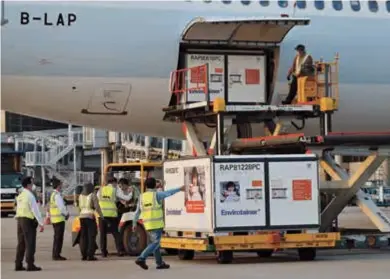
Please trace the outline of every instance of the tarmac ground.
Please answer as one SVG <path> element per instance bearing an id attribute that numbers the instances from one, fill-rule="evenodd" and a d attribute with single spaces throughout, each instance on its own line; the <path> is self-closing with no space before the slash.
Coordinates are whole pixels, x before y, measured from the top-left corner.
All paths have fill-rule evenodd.
<path id="1" fill-rule="evenodd" d="M 102 279 L 113 278 L 117 279 L 124 278 L 170 279 L 175 278 L 214 278 L 233 279 L 242 277 L 247 279 L 256 278 L 279 278 L 300 279 L 313 278 L 318 279 L 343 278 L 366 279 L 387 278 L 390 273 L 390 250 L 324 250 L 318 252 L 316 262 L 299 262 L 295 251 L 284 252 L 267 259 L 260 259 L 253 253 L 236 253 L 234 263 L 227 265 L 221 265 L 217 263 L 213 254 L 197 254 L 193 261 L 181 261 L 175 256 L 164 256 L 165 261 L 171 265 L 171 270 L 156 270 L 154 262 L 152 258 L 148 260 L 149 270 L 144 271 L 134 264 L 134 258 L 130 257 L 120 258 L 114 255 L 105 259 L 99 258 L 98 262 L 81 262 L 78 247 L 71 247 L 71 224 L 68 220 L 62 255 L 69 259 L 64 262 L 55 262 L 51 260 L 52 239 L 53 231 L 51 226 L 46 226 L 44 233 L 38 233 L 36 259 L 36 265 L 41 266 L 44 271 L 28 273 L 29 279 L 37 278 L 42 279 L 85 278 Z M 2 278 L 9 279 L 25 278 L 26 272 L 13 272 L 16 243 L 16 221 L 11 217 L 1 219 L 1 272 Z M 368 218 L 361 214 L 358 208 L 347 208 L 338 221 L 344 226 L 359 228 L 368 228 L 372 227 Z M 388 215 L 390 210 L 384 210 Z M 112 236 L 108 236 L 109 241 Z"/>

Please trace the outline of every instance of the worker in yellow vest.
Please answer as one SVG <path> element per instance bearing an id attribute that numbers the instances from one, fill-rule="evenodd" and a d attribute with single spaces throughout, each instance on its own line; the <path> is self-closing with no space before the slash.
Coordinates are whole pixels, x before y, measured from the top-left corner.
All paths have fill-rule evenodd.
<path id="1" fill-rule="evenodd" d="M 310 55 L 306 53 L 306 49 L 304 45 L 298 44 L 295 49 L 298 55 L 295 56 L 293 64 L 289 70 L 287 76 L 287 80 L 290 81 L 290 88 L 289 93 L 286 99 L 281 104 L 291 104 L 296 96 L 298 89 L 298 77 L 306 76 L 310 76 L 314 75 L 314 65 L 313 59 Z"/>
<path id="2" fill-rule="evenodd" d="M 117 205 L 116 204 L 118 198 L 125 201 L 130 201 L 132 197 L 132 191 L 126 195 L 123 192 L 121 188 L 117 187 L 117 181 L 115 177 L 109 177 L 107 182 L 108 184 L 100 188 L 97 195 L 99 200 L 99 204 L 104 216 L 104 220 L 99 220 L 100 240 L 100 247 L 103 257 L 108 257 L 107 244 L 107 233 L 111 232 L 115 240 L 117 251 L 119 256 L 124 256 L 125 254 L 123 244 L 119 232 L 119 225 Z"/>
<path id="3" fill-rule="evenodd" d="M 35 197 L 32 192 L 33 184 L 33 178 L 29 176 L 24 178 L 22 182 L 23 189 L 20 193 L 17 198 L 16 218 L 17 222 L 17 243 L 15 266 L 15 271 L 22 271 L 26 269 L 23 265 L 23 258 L 26 254 L 27 271 L 39 271 L 43 269 L 34 265 L 35 260 L 34 257 L 36 249 L 36 232 L 38 224 L 42 233 L 44 229 L 43 219 Z"/>
<path id="4" fill-rule="evenodd" d="M 49 205 L 49 214 L 51 223 L 53 226 L 54 233 L 52 255 L 52 259 L 55 261 L 63 261 L 67 259 L 61 256 L 62 246 L 63 248 L 63 243 L 65 228 L 65 221 L 69 219 L 69 212 L 68 212 L 63 199 L 61 195 L 61 190 L 62 184 L 60 180 L 53 178 L 53 187 L 54 191 L 51 193 Z"/>
<path id="5" fill-rule="evenodd" d="M 140 255 L 135 262 L 139 266 L 146 271 L 148 268 L 146 262 L 147 257 L 154 253 L 157 269 L 167 269 L 171 267 L 163 261 L 160 250 L 160 241 L 162 236 L 164 225 L 164 215 L 162 203 L 164 199 L 186 189 L 184 186 L 166 191 L 157 191 L 156 186 L 156 178 L 147 178 L 144 184 L 146 188 L 146 192 L 141 195 L 133 221 L 133 231 L 136 231 L 138 219 L 141 217 L 145 229 L 149 234 L 151 242 Z"/>
<path id="6" fill-rule="evenodd" d="M 96 249 L 97 223 L 96 221 L 95 210 L 101 218 L 104 219 L 103 214 L 100 208 L 98 200 L 94 191 L 94 186 L 91 182 L 84 185 L 82 193 L 79 196 L 79 203 L 80 213 L 79 217 L 80 221 L 80 249 L 82 256 L 82 260 L 92 261 L 96 261 L 98 259 L 94 256 Z"/>

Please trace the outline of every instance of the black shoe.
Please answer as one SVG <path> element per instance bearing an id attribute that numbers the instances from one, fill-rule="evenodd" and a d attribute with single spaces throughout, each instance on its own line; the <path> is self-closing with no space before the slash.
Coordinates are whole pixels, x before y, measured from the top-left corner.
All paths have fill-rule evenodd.
<path id="1" fill-rule="evenodd" d="M 99 260 L 95 257 L 89 257 L 88 256 L 87 261 L 96 261 Z"/>
<path id="2" fill-rule="evenodd" d="M 15 269 L 15 271 L 24 271 L 27 269 L 25 267 L 21 266 L 16 266 Z"/>
<path id="3" fill-rule="evenodd" d="M 43 269 L 40 267 L 38 267 L 34 265 L 30 266 L 28 266 L 26 270 L 29 271 L 40 271 Z"/>
<path id="4" fill-rule="evenodd" d="M 60 256 L 56 257 L 51 258 L 55 261 L 66 261 L 67 259 L 67 258 Z"/>
<path id="5" fill-rule="evenodd" d="M 120 257 L 124 257 L 125 256 L 125 252 L 121 251 L 122 252 L 118 252 L 118 256 Z"/>
<path id="6" fill-rule="evenodd" d="M 143 269 L 146 270 L 148 269 L 148 267 L 145 261 L 143 260 L 138 259 L 134 262 Z"/>
<path id="7" fill-rule="evenodd" d="M 287 105 L 291 103 L 285 100 L 281 102 L 282 104 L 283 105 Z"/>
<path id="8" fill-rule="evenodd" d="M 104 258 L 108 257 L 108 252 L 102 252 L 102 257 Z"/>
<path id="9" fill-rule="evenodd" d="M 83 258 L 80 260 L 85 261 L 87 260 L 87 257 L 81 257 Z"/>
<path id="10" fill-rule="evenodd" d="M 164 261 L 164 263 L 156 267 L 156 269 L 169 269 L 170 267 L 170 265 L 165 263 Z"/>

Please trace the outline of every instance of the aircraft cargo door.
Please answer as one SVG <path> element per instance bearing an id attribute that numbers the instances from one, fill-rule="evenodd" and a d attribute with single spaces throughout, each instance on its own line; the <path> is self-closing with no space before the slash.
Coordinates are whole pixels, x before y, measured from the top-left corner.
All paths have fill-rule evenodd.
<path id="1" fill-rule="evenodd" d="M 265 103 L 266 99 L 265 60 L 265 55 L 228 55 L 228 103 Z"/>

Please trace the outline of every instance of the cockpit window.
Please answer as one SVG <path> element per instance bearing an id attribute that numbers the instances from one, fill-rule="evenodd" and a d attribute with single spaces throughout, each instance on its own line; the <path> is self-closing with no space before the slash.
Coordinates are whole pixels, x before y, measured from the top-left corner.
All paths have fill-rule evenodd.
<path id="1" fill-rule="evenodd" d="M 332 1 L 333 8 L 337 11 L 341 11 L 343 8 L 343 6 L 342 1 Z"/>
<path id="2" fill-rule="evenodd" d="M 315 8 L 319 10 L 323 10 L 325 5 L 323 0 L 317 0 L 315 1 L 314 2 Z"/>
<path id="3" fill-rule="evenodd" d="M 388 12 L 390 12 L 390 0 L 388 1 L 386 1 L 386 7 Z"/>
<path id="4" fill-rule="evenodd" d="M 230 0 L 222 0 L 222 3 L 225 4 L 231 4 L 232 1 Z"/>
<path id="5" fill-rule="evenodd" d="M 360 5 L 360 1 L 350 1 L 351 9 L 356 12 L 360 11 L 361 7 Z"/>
<path id="6" fill-rule="evenodd" d="M 283 8 L 287 8 L 288 6 L 288 1 L 284 0 L 279 0 L 278 2 L 279 6 Z"/>
<path id="7" fill-rule="evenodd" d="M 296 1 L 296 6 L 300 9 L 305 9 L 306 7 L 306 1 L 304 0 L 305 1 L 300 0 L 302 1 Z"/>
<path id="8" fill-rule="evenodd" d="M 373 12 L 378 12 L 378 8 L 379 9 L 377 1 L 368 1 L 368 6 L 370 11 Z"/>
<path id="9" fill-rule="evenodd" d="M 243 0 L 240 2 L 244 5 L 248 5 L 252 2 L 249 0 Z"/>

